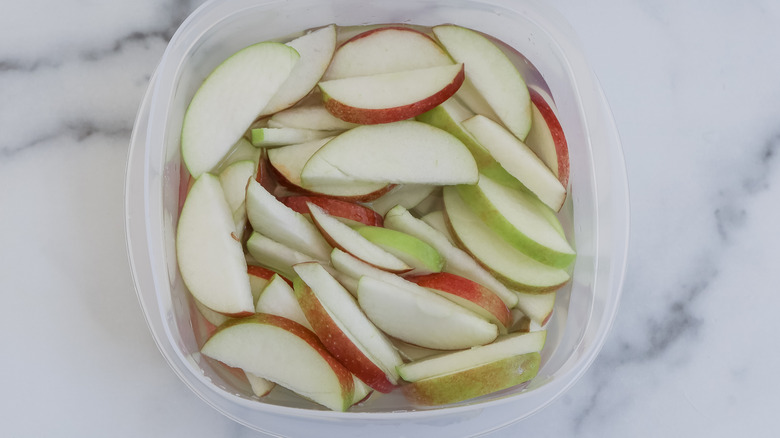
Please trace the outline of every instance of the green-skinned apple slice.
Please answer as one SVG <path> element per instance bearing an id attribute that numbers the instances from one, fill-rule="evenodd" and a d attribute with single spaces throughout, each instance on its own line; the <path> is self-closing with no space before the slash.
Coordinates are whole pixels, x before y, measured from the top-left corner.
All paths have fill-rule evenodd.
<path id="1" fill-rule="evenodd" d="M 575 253 L 563 235 L 559 232 L 560 228 L 551 224 L 549 215 L 541 212 L 548 208 L 539 202 L 533 195 L 504 186 L 483 175 L 476 186 L 457 185 L 458 194 L 473 212 L 494 232 L 513 247 L 535 260 L 554 267 L 565 268 L 575 259 Z"/>
<path id="2" fill-rule="evenodd" d="M 247 266 L 240 242 L 235 233 L 235 223 L 218 178 L 210 174 L 203 174 L 194 183 L 187 197 L 179 219 L 176 241 L 176 249 L 179 269 L 185 284 L 195 299 L 212 310 L 228 315 L 239 316 L 253 313 L 254 309 L 249 282 L 246 272 Z"/>
<path id="3" fill-rule="evenodd" d="M 447 185 L 458 184 L 475 184 L 478 179 L 477 166 L 470 152 L 458 139 L 442 130 L 420 122 L 412 121 L 402 121 L 390 124 L 362 126 L 345 132 L 336 137 L 314 153 L 303 168 L 301 177 L 304 188 L 319 184 L 345 184 L 355 181 L 382 183 L 401 183 Z"/>
<path id="4" fill-rule="evenodd" d="M 306 262 L 315 260 L 315 258 L 292 249 L 287 246 L 254 231 L 247 242 L 247 249 L 250 255 L 259 263 L 283 275 L 288 278 L 294 278 L 295 274 L 292 268 L 294 264 Z"/>
<path id="5" fill-rule="evenodd" d="M 569 274 L 564 270 L 547 265 L 533 259 L 519 251 L 499 236 L 478 217 L 463 200 L 455 187 L 449 187 L 444 190 L 445 213 L 454 238 L 466 250 L 489 271 L 509 287 L 528 292 L 545 293 L 556 289 L 569 280 Z M 385 222 L 388 227 L 388 217 Z"/>
<path id="6" fill-rule="evenodd" d="M 301 309 L 291 285 L 279 275 L 274 275 L 268 283 L 260 295 L 256 305 L 256 312 L 281 316 L 296 322 L 311 330 L 312 328 Z"/>
<path id="7" fill-rule="evenodd" d="M 463 126 L 488 149 L 491 154 L 503 168 L 545 204 L 555 211 L 559 211 L 566 197 L 566 190 L 557 177 L 537 155 L 526 145 L 497 123 L 481 115 L 477 115 L 463 122 Z"/>
<path id="8" fill-rule="evenodd" d="M 489 115 L 481 101 L 485 102 L 502 124 L 519 139 L 525 139 L 531 127 L 531 104 L 529 92 L 524 80 L 513 64 L 500 49 L 489 40 L 475 31 L 454 25 L 443 25 L 432 28 L 435 36 L 455 61 L 465 64 L 468 80 L 464 87 L 465 92 L 472 88 L 475 92 L 458 94 L 475 113 Z"/>
<path id="9" fill-rule="evenodd" d="M 529 87 L 532 104 L 532 113 L 533 123 L 525 142 L 550 169 L 557 176 L 563 187 L 568 187 L 569 173 L 570 167 L 567 141 L 562 127 L 551 105 L 540 93 L 537 89 Z"/>
<path id="10" fill-rule="evenodd" d="M 426 242 L 436 249 L 446 260 L 444 271 L 462 276 L 485 286 L 496 293 L 510 309 L 517 304 L 517 295 L 510 290 L 502 283 L 495 278 L 466 252 L 454 245 L 452 237 L 432 227 L 422 220 L 414 217 L 403 207 L 397 206 L 389 211 L 385 216 L 385 227 L 398 230 L 414 236 Z"/>
<path id="11" fill-rule="evenodd" d="M 534 352 L 509 357 L 467 369 L 416 381 L 402 386 L 402 391 L 405 396 L 412 404 L 424 406 L 437 406 L 455 403 L 499 391 L 529 381 L 537 375 L 539 369 L 541 357 L 539 353 Z"/>
<path id="12" fill-rule="evenodd" d="M 229 366 L 243 369 L 246 372 L 272 381 L 332 410 L 344 411 L 352 405 L 354 394 L 354 382 L 351 373 L 337 360 L 328 351 L 315 335 L 303 326 L 288 319 L 273 315 L 258 314 L 249 317 L 228 321 L 213 334 L 201 349 L 202 354 L 224 363 Z"/>
<path id="13" fill-rule="evenodd" d="M 394 187 L 395 188 L 371 203 L 372 209 L 382 216 L 392 208 L 397 205 L 401 205 L 405 208 L 412 209 L 432 194 L 437 186 L 433 185 L 419 184 L 405 184 Z"/>
<path id="14" fill-rule="evenodd" d="M 445 260 L 435 249 L 425 242 L 415 237 L 402 232 L 382 227 L 370 226 L 361 226 L 353 228 L 362 236 L 385 251 L 393 255 L 411 267 L 410 274 L 423 274 L 439 272 L 442 270 Z"/>
<path id="15" fill-rule="evenodd" d="M 465 78 L 463 64 L 453 64 L 420 69 L 378 74 L 367 76 L 357 76 L 320 82 L 319 87 L 322 94 L 324 107 L 333 115 L 348 122 L 368 125 L 394 122 L 412 118 L 438 105 L 448 99 L 459 89 Z"/>
<path id="16" fill-rule="evenodd" d="M 363 205 L 335 198 L 323 196 L 304 196 L 289 196 L 280 198 L 280 201 L 292 209 L 302 214 L 306 215 L 310 214 L 307 203 L 311 202 L 321 208 L 330 215 L 338 218 L 351 226 L 355 225 L 382 226 L 384 217 L 375 211 Z"/>
<path id="17" fill-rule="evenodd" d="M 303 143 L 330 137 L 338 134 L 338 132 L 296 128 L 264 128 L 251 129 L 252 144 L 257 147 L 275 147 Z"/>
<path id="18" fill-rule="evenodd" d="M 272 115 L 268 121 L 268 127 L 277 128 L 293 128 L 326 131 L 344 131 L 359 126 L 359 125 L 343 121 L 329 113 L 323 105 L 319 105 L 297 106 Z"/>
<path id="19" fill-rule="evenodd" d="M 292 249 L 320 260 L 327 260 L 332 249 L 321 235 L 315 226 L 302 215 L 286 206 L 265 189 L 261 184 L 254 180 L 250 180 L 247 189 L 247 212 L 249 221 L 255 231 L 268 236 L 274 236 L 274 240 Z"/>
<path id="20" fill-rule="evenodd" d="M 396 367 L 402 363 L 401 358 L 385 335 L 376 328 L 366 317 L 354 299 L 318 262 L 295 264 L 294 269 L 299 276 L 294 281 L 294 290 L 303 311 L 318 337 L 332 354 L 362 381 L 377 391 L 387 393 L 396 386 L 398 379 Z"/>
<path id="21" fill-rule="evenodd" d="M 413 29 L 394 26 L 385 26 L 365 31 L 349 39 L 338 48 L 328 69 L 322 79 L 328 80 L 359 76 L 365 76 L 427 68 L 431 67 L 451 65 L 453 62 L 443 49 L 428 35 Z"/>
<path id="22" fill-rule="evenodd" d="M 286 81 L 282 84 L 262 111 L 261 115 L 270 115 L 290 107 L 306 96 L 316 85 L 330 64 L 335 50 L 336 42 L 336 29 L 334 25 L 329 25 L 289 41 L 286 45 L 292 48 L 300 55 L 300 59 L 290 73 Z"/>
<path id="23" fill-rule="evenodd" d="M 264 42 L 247 47 L 237 52 L 218 66 L 205 80 L 195 94 L 185 114 L 182 128 L 181 139 L 182 158 L 191 174 L 196 178 L 205 172 L 211 171 L 223 158 L 243 135 L 247 128 L 262 111 L 290 74 L 299 58 L 298 52 L 282 43 Z"/>
<path id="24" fill-rule="evenodd" d="M 389 272 L 400 273 L 411 271 L 412 267 L 391 253 L 362 236 L 359 232 L 326 213 L 323 209 L 312 203 L 308 203 L 309 210 L 314 223 L 328 243 L 333 246 L 347 252 L 371 265 Z"/>

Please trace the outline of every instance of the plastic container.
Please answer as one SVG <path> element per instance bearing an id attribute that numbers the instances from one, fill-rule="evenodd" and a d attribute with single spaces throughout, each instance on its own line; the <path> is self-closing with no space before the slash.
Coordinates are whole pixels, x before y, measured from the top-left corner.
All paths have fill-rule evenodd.
<path id="1" fill-rule="evenodd" d="M 141 105 L 131 141 L 126 184 L 126 226 L 128 251 L 137 293 L 152 334 L 162 354 L 182 380 L 209 405 L 238 422 L 256 430 L 279 436 L 365 436 L 471 436 L 500 428 L 537 412 L 563 393 L 585 372 L 600 350 L 617 311 L 624 271 L 628 237 L 628 189 L 620 142 L 605 98 L 567 23 L 552 9 L 532 1 L 464 0 L 395 0 L 391 2 L 356 0 L 308 0 L 286 1 L 237 0 L 207 2 L 190 16 L 172 38 Z M 518 50 L 539 70 L 554 98 L 569 145 L 571 165 L 571 194 L 561 216 L 579 254 L 571 281 L 559 294 L 539 375 L 527 386 L 518 387 L 453 406 L 415 410 L 399 394 L 350 412 L 330 412 L 279 389 L 262 401 L 252 397 L 248 387 L 199 354 L 192 317 L 193 307 L 177 271 L 174 244 L 179 202 L 180 167 L 179 136 L 184 111 L 203 78 L 227 56 L 252 43 L 270 39 L 285 39 L 303 30 L 328 24 L 353 25 L 384 23 L 408 23 L 429 26 L 450 22 L 488 33 Z"/>

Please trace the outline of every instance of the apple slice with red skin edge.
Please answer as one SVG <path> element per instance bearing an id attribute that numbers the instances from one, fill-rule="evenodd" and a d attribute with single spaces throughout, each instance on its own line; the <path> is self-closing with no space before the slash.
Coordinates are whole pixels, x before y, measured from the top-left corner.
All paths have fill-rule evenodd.
<path id="1" fill-rule="evenodd" d="M 316 85 L 330 64 L 336 47 L 336 30 L 335 25 L 330 25 L 305 34 L 286 43 L 286 45 L 292 48 L 299 54 L 300 58 L 291 71 L 288 78 L 279 88 L 261 112 L 261 116 L 277 113 L 292 106 L 306 96 Z"/>
<path id="2" fill-rule="evenodd" d="M 410 276 L 404 277 L 409 281 L 438 293 L 442 296 L 476 313 L 497 326 L 501 334 L 505 334 L 512 321 L 512 317 L 509 309 L 503 301 L 491 290 L 480 284 L 455 274 L 442 272 L 432 274 L 416 276 Z"/>
<path id="3" fill-rule="evenodd" d="M 544 294 L 538 294 L 515 291 L 518 298 L 518 306 L 523 312 L 527 316 L 536 324 L 542 327 L 546 326 L 553 314 L 557 292 L 552 292 Z"/>
<path id="4" fill-rule="evenodd" d="M 394 283 L 389 283 L 364 275 L 358 281 L 358 299 L 360 307 L 372 323 L 385 333 L 406 342 L 426 348 L 449 350 L 463 349 L 492 342 L 499 333 L 496 326 L 475 313 L 435 293 L 423 288 L 402 287 Z"/>
<path id="5" fill-rule="evenodd" d="M 390 342 L 366 317 L 353 298 L 318 262 L 297 264 L 293 267 L 299 275 L 294 281 L 294 290 L 303 311 L 318 337 L 332 354 L 362 381 L 377 391 L 388 393 L 396 387 L 398 379 L 396 368 L 402 361 Z"/>
<path id="6" fill-rule="evenodd" d="M 308 203 L 309 210 L 314 223 L 331 246 L 338 248 L 378 268 L 395 273 L 410 272 L 413 268 L 394 255 L 388 252 L 364 237 L 360 233 L 327 214 L 323 209 L 312 203 Z"/>
<path id="7" fill-rule="evenodd" d="M 298 52 L 282 43 L 264 42 L 249 46 L 235 53 L 213 70 L 197 90 L 185 113 L 181 133 L 181 147 L 182 159 L 191 174 L 196 178 L 205 172 L 211 171 L 228 154 L 232 147 L 244 134 L 246 129 L 256 118 L 289 76 L 299 58 Z"/>
<path id="8" fill-rule="evenodd" d="M 404 395 L 412 404 L 424 406 L 437 406 L 455 403 L 485 395 L 515 386 L 533 379 L 537 375 L 540 365 L 541 357 L 539 353 L 535 352 L 512 356 L 464 370 L 420 380 L 402 386 L 402 391 Z"/>
<path id="9" fill-rule="evenodd" d="M 288 278 L 293 278 L 297 275 L 291 267 L 296 264 L 311 261 L 317 260 L 310 256 L 299 252 L 287 246 L 254 231 L 247 242 L 247 250 L 257 263 L 261 264 L 282 275 Z"/>
<path id="10" fill-rule="evenodd" d="M 395 187 L 395 188 L 371 203 L 371 208 L 379 214 L 383 215 L 392 208 L 397 205 L 401 205 L 405 208 L 412 209 L 429 196 L 436 190 L 437 186 L 433 185 L 419 184 L 404 184 Z"/>
<path id="11" fill-rule="evenodd" d="M 389 211 L 385 216 L 385 227 L 398 230 L 414 236 L 426 242 L 436 249 L 446 260 L 444 271 L 459 275 L 481 284 L 498 294 L 510 309 L 517 304 L 517 295 L 494 277 L 466 252 L 455 245 L 453 238 L 449 233 L 444 233 L 435 229 L 423 221 L 413 216 L 403 207 L 397 206 Z"/>
<path id="12" fill-rule="evenodd" d="M 201 353 L 232 367 L 240 368 L 247 372 L 277 383 L 299 394 L 333 410 L 344 411 L 351 406 L 354 396 L 354 383 L 352 375 L 341 363 L 330 354 L 314 333 L 294 321 L 274 315 L 256 314 L 248 317 L 229 321 L 219 328 L 202 347 Z"/>
<path id="13" fill-rule="evenodd" d="M 354 386 L 354 394 L 352 406 L 354 406 L 367 401 L 372 394 L 374 390 L 363 382 L 353 374 Z"/>
<path id="14" fill-rule="evenodd" d="M 270 148 L 303 143 L 335 136 L 342 131 L 322 131 L 309 129 L 293 128 L 266 128 L 251 129 L 252 144 L 256 147 Z"/>
<path id="15" fill-rule="evenodd" d="M 465 78 L 463 63 L 422 69 L 372 75 L 351 77 L 320 82 L 319 87 L 323 96 L 323 104 L 330 113 L 339 118 L 348 122 L 369 125 L 395 122 L 412 118 L 433 108 L 448 99 L 459 89 Z"/>
<path id="16" fill-rule="evenodd" d="M 321 139 L 310 142 L 274 149 L 267 152 L 270 165 L 279 183 L 284 186 L 296 191 L 307 194 L 329 196 L 344 200 L 358 202 L 368 202 L 378 198 L 389 191 L 393 187 L 385 183 L 367 182 L 361 182 L 338 184 L 315 184 L 304 188 L 301 178 L 301 173 L 305 165 L 314 154 L 327 143 L 330 139 Z"/>
<path id="17" fill-rule="evenodd" d="M 527 146 L 508 131 L 495 122 L 481 115 L 477 115 L 463 122 L 463 126 L 482 143 L 500 165 L 529 191 L 535 195 L 545 204 L 555 211 L 559 211 L 566 197 L 566 190 L 557 177 L 537 155 Z"/>
<path id="18" fill-rule="evenodd" d="M 320 234 L 316 227 L 302 215 L 286 206 L 254 180 L 250 180 L 247 189 L 247 212 L 249 221 L 255 231 L 268 236 L 274 236 L 274 240 L 292 249 L 320 260 L 327 260 L 331 249 L 327 242 Z"/>
<path id="19" fill-rule="evenodd" d="M 529 88 L 532 104 L 533 116 L 533 124 L 525 142 L 553 172 L 558 178 L 564 188 L 568 186 L 570 167 L 567 141 L 562 127 L 555 113 L 550 105 L 535 88 Z"/>
<path id="20" fill-rule="evenodd" d="M 322 80 L 329 80 L 360 76 L 368 76 L 377 74 L 399 72 L 441 66 L 452 65 L 453 61 L 441 47 L 429 36 L 419 31 L 407 27 L 393 26 L 384 26 L 365 31 L 349 39 L 339 46 L 334 55 L 330 65 Z"/>
<path id="21" fill-rule="evenodd" d="M 182 279 L 194 298 L 212 310 L 231 316 L 241 316 L 253 313 L 254 309 L 250 287 L 246 271 L 247 267 L 240 241 L 235 238 L 235 224 L 218 178 L 210 174 L 203 174 L 193 185 L 187 197 L 179 219 L 176 240 L 176 251 L 179 269 Z"/>
<path id="22" fill-rule="evenodd" d="M 490 115 L 479 108 L 484 107 L 480 101 L 484 101 L 505 127 L 520 140 L 525 139 L 531 126 L 531 104 L 529 92 L 524 80 L 514 65 L 499 48 L 484 36 L 472 30 L 453 25 L 433 26 L 433 31 L 437 39 L 456 62 L 464 63 L 469 84 L 478 94 L 464 93 L 460 96 L 471 109 L 478 114 Z M 467 92 L 470 87 L 463 87 Z"/>
<path id="23" fill-rule="evenodd" d="M 264 397 L 270 393 L 276 385 L 276 384 L 268 380 L 250 373 L 245 373 L 246 377 L 250 384 L 252 391 L 256 396 L 261 398 Z"/>
<path id="24" fill-rule="evenodd" d="M 383 224 L 383 219 L 382 215 L 371 209 L 363 205 L 335 198 L 323 196 L 310 196 L 303 195 L 299 196 L 289 196 L 280 198 L 280 201 L 292 209 L 304 215 L 310 214 L 307 203 L 312 203 L 323 209 L 329 215 L 348 220 L 358 224 L 381 227 Z"/>
<path id="25" fill-rule="evenodd" d="M 318 105 L 297 106 L 275 114 L 268 120 L 268 127 L 277 128 L 294 128 L 327 131 L 344 131 L 359 126 L 358 124 L 346 122 L 330 114 L 320 101 Z"/>
<path id="26" fill-rule="evenodd" d="M 407 274 L 425 274 L 429 273 L 440 272 L 444 266 L 445 260 L 433 247 L 421 240 L 415 237 L 402 232 L 381 227 L 359 226 L 354 228 L 359 234 L 375 245 L 396 257 L 408 265 L 413 268 Z"/>
<path id="27" fill-rule="evenodd" d="M 445 216 L 457 244 L 467 251 L 486 269 L 509 287 L 531 293 L 547 293 L 560 287 L 570 279 L 569 274 L 564 270 L 546 265 L 522 253 L 500 237 L 477 216 L 460 196 L 456 187 L 448 187 L 444 189 Z M 388 220 L 386 216 L 385 221 L 387 226 Z"/>
<path id="28" fill-rule="evenodd" d="M 478 169 L 470 152 L 457 138 L 438 128 L 417 121 L 401 121 L 388 124 L 363 126 L 344 132 L 313 153 L 301 171 L 301 180 L 304 188 L 318 184 L 345 184 L 353 181 L 444 185 L 477 183 Z"/>
<path id="29" fill-rule="evenodd" d="M 257 313 L 266 313 L 284 317 L 298 323 L 310 330 L 313 330 L 301 309 L 291 285 L 282 277 L 278 275 L 274 275 L 263 290 L 258 299 L 255 309 Z"/>

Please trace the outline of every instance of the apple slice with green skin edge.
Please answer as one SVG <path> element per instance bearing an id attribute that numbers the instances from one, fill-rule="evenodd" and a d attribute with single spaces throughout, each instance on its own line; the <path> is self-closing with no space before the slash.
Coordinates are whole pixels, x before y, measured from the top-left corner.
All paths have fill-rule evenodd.
<path id="1" fill-rule="evenodd" d="M 409 281 L 433 291 L 481 316 L 498 327 L 500 334 L 505 334 L 512 321 L 512 316 L 508 307 L 494 292 L 480 284 L 460 276 L 449 273 L 435 273 L 426 275 L 404 277 Z"/>
<path id="2" fill-rule="evenodd" d="M 179 269 L 184 283 L 195 299 L 212 310 L 231 316 L 241 316 L 253 313 L 254 309 L 250 287 L 246 271 L 247 267 L 240 241 L 235 238 L 235 224 L 218 178 L 210 174 L 203 174 L 194 183 L 185 201 L 179 220 L 176 239 L 176 250 Z"/>
<path id="3" fill-rule="evenodd" d="M 293 128 L 326 131 L 344 131 L 359 126 L 358 124 L 346 122 L 330 114 L 324 106 L 320 104 L 321 105 L 297 106 L 272 115 L 268 122 L 268 127 L 277 128 Z"/>
<path id="4" fill-rule="evenodd" d="M 369 241 L 382 249 L 398 258 L 412 268 L 409 272 L 411 274 L 423 274 L 440 272 L 444 266 L 445 260 L 435 249 L 425 242 L 415 237 L 402 232 L 381 227 L 361 226 L 354 228 L 358 233 Z"/>
<path id="5" fill-rule="evenodd" d="M 318 262 L 295 264 L 294 269 L 300 275 L 294 281 L 294 290 L 303 311 L 313 328 L 328 350 L 356 376 L 375 390 L 385 393 L 392 391 L 397 384 L 398 378 L 396 368 L 402 361 L 390 342 L 366 317 L 353 298 Z"/>
<path id="6" fill-rule="evenodd" d="M 287 79 L 273 96 L 262 111 L 261 116 L 277 113 L 292 106 L 306 96 L 316 85 L 330 64 L 336 47 L 336 30 L 335 25 L 329 25 L 289 41 L 286 45 L 292 48 L 300 55 L 300 59 L 290 73 Z"/>
<path id="7" fill-rule="evenodd" d="M 403 207 L 397 206 L 389 211 L 385 216 L 385 227 L 398 230 L 414 236 L 426 242 L 436 249 L 446 260 L 444 271 L 459 275 L 481 284 L 498 294 L 510 309 L 517 304 L 517 295 L 500 282 L 463 250 L 455 246 L 453 238 L 450 234 L 438 231 L 423 221 L 414 217 Z"/>
<path id="8" fill-rule="evenodd" d="M 218 66 L 204 81 L 193 97 L 185 114 L 181 134 L 181 144 L 182 158 L 190 173 L 196 178 L 202 174 L 211 170 L 222 160 L 236 142 L 243 136 L 246 129 L 256 118 L 289 76 L 299 58 L 298 52 L 282 43 L 262 42 L 248 47 L 237 52 Z"/>
<path id="9" fill-rule="evenodd" d="M 505 129 L 495 122 L 481 115 L 477 115 L 463 122 L 463 126 L 483 144 L 502 167 L 544 203 L 555 211 L 559 211 L 566 197 L 566 189 L 551 170 L 547 166 L 531 149 Z"/>
<path id="10" fill-rule="evenodd" d="M 263 313 L 281 316 L 296 322 L 311 330 L 312 328 L 302 311 L 292 288 L 280 275 L 274 275 L 263 290 L 258 299 L 255 309 L 257 313 Z"/>
<path id="11" fill-rule="evenodd" d="M 301 178 L 304 188 L 319 184 L 345 184 L 354 181 L 381 183 L 403 183 L 444 185 L 477 183 L 478 171 L 471 153 L 458 139 L 442 130 L 420 122 L 412 121 L 402 121 L 388 124 L 363 126 L 344 132 L 330 141 L 314 153 L 303 168 Z"/>
<path id="12" fill-rule="evenodd" d="M 274 240 L 292 249 L 320 260 L 328 260 L 331 248 L 314 225 L 302 215 L 286 206 L 264 188 L 256 180 L 250 180 L 247 189 L 247 199 L 246 199 L 248 219 L 254 230 L 266 236 L 274 236 Z"/>
<path id="13" fill-rule="evenodd" d="M 250 373 L 245 373 L 248 380 L 253 393 L 258 397 L 262 398 L 269 394 L 276 384 L 268 380 Z"/>
<path id="14" fill-rule="evenodd" d="M 344 42 L 336 51 L 329 67 L 322 80 L 331 80 L 349 77 L 374 75 L 384 73 L 398 72 L 454 64 L 447 54 L 430 36 L 411 28 L 396 26 L 384 26 L 362 32 Z"/>
<path id="15" fill-rule="evenodd" d="M 562 127 L 552 107 L 536 89 L 529 88 L 532 104 L 532 114 L 533 122 L 532 127 L 525 142 L 558 178 L 563 187 L 567 187 L 569 178 L 570 166 L 567 141 Z"/>
<path id="16" fill-rule="evenodd" d="M 229 321 L 219 328 L 202 347 L 201 353 L 232 367 L 241 368 L 246 372 L 272 381 L 332 410 L 344 411 L 352 405 L 354 394 L 354 383 L 352 375 L 342 364 L 331 355 L 317 337 L 309 330 L 295 322 L 279 316 L 264 314 L 258 314 L 248 317 Z"/>
<path id="17" fill-rule="evenodd" d="M 512 356 L 468 369 L 420 380 L 402 386 L 402 391 L 407 400 L 414 404 L 424 406 L 437 406 L 455 403 L 485 395 L 515 386 L 533 379 L 538 374 L 541 358 L 540 353 L 527 353 L 525 354 Z"/>
<path id="18" fill-rule="evenodd" d="M 437 186 L 433 185 L 419 184 L 404 184 L 395 187 L 395 188 L 371 203 L 371 208 L 379 214 L 383 215 L 392 208 L 397 205 L 401 205 L 405 208 L 412 209 L 434 192 Z"/>
<path id="19" fill-rule="evenodd" d="M 546 293 L 556 289 L 568 281 L 570 277 L 566 271 L 546 265 L 531 258 L 516 249 L 490 229 L 470 208 L 459 195 L 456 187 L 449 187 L 444 190 L 445 215 L 453 236 L 460 246 L 466 250 L 486 269 L 509 287 L 527 292 Z M 386 227 L 389 219 L 385 217 Z"/>
<path id="20" fill-rule="evenodd" d="M 409 343 L 427 348 L 446 350 L 463 349 L 492 342 L 498 334 L 497 327 L 472 311 L 468 310 L 437 294 L 423 288 L 417 289 L 402 287 L 367 276 L 362 276 L 358 284 L 358 299 L 361 309 L 376 326 L 389 335 Z"/>
<path id="21" fill-rule="evenodd" d="M 325 108 L 336 117 L 348 122 L 366 125 L 389 123 L 412 118 L 433 108 L 448 99 L 459 89 L 465 78 L 463 63 L 366 76 L 358 76 L 319 82 Z"/>
<path id="22" fill-rule="evenodd" d="M 262 264 L 288 278 L 293 278 L 297 275 L 291 267 L 296 264 L 315 260 L 313 257 L 306 255 L 288 247 L 255 231 L 252 234 L 247 242 L 247 250 L 257 263 Z"/>
<path id="23" fill-rule="evenodd" d="M 251 130 L 252 144 L 257 147 L 277 147 L 308 142 L 331 137 L 338 134 L 341 131 L 322 131 L 309 129 L 293 128 L 259 128 Z"/>
<path id="24" fill-rule="evenodd" d="M 398 372 L 402 379 L 408 382 L 413 382 L 469 369 L 509 357 L 522 354 L 540 352 L 544 346 L 546 339 L 546 331 L 536 331 L 538 332 L 510 334 L 500 337 L 493 342 L 489 344 L 455 352 L 449 352 L 398 366 Z"/>
<path id="25" fill-rule="evenodd" d="M 278 181 L 281 185 L 306 194 L 331 196 L 340 199 L 357 202 L 368 202 L 378 198 L 388 192 L 393 187 L 386 183 L 345 181 L 347 182 L 340 184 L 314 184 L 304 188 L 301 178 L 301 173 L 305 165 L 313 155 L 331 139 L 321 139 L 310 142 L 273 149 L 268 151 L 269 162 Z"/>
<path id="26" fill-rule="evenodd" d="M 323 209 L 329 215 L 348 220 L 350 223 L 381 227 L 383 224 L 383 216 L 370 208 L 356 203 L 334 198 L 322 196 L 288 196 L 279 199 L 281 202 L 297 212 L 306 215 L 310 214 L 307 203 L 312 203 Z"/>
<path id="27" fill-rule="evenodd" d="M 518 306 L 523 312 L 527 316 L 535 323 L 543 327 L 548 323 L 553 314 L 557 292 L 542 294 L 527 293 L 516 291 L 515 292 L 518 297 Z"/>
<path id="28" fill-rule="evenodd" d="M 466 75 L 473 88 L 495 114 L 503 125 L 519 139 L 524 140 L 532 126 L 530 94 L 524 80 L 516 68 L 503 52 L 489 40 L 475 31 L 454 25 L 433 26 L 435 36 L 452 58 L 466 66 Z M 460 96 L 470 108 L 479 114 L 487 114 L 474 108 L 485 106 L 477 104 L 480 100 L 468 92 Z"/>
<path id="29" fill-rule="evenodd" d="M 313 222 L 330 245 L 351 254 L 359 259 L 380 269 L 395 273 L 409 272 L 413 268 L 394 255 L 368 240 L 355 230 L 326 213 L 323 209 L 312 203 L 307 203 Z"/>
<path id="30" fill-rule="evenodd" d="M 531 258 L 547 265 L 559 268 L 564 268 L 570 265 L 575 258 L 575 253 L 564 236 L 559 233 L 560 226 L 556 227 L 551 224 L 549 216 L 540 212 L 547 207 L 539 202 L 536 198 L 526 192 L 514 190 L 502 185 L 483 175 L 476 186 L 459 185 L 456 190 L 458 194 L 473 212 L 497 235 L 516 249 Z"/>

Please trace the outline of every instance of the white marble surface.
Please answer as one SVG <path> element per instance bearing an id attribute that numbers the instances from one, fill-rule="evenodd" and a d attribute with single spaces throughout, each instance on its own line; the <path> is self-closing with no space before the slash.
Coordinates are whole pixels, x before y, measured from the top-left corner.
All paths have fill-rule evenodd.
<path id="1" fill-rule="evenodd" d="M 582 379 L 565 395 L 538 414 L 493 435 L 539 437 L 776 436 L 780 423 L 776 408 L 780 390 L 777 310 L 780 306 L 780 232 L 780 50 L 780 3 L 773 1 L 598 1 L 552 0 L 576 30 L 609 100 L 623 140 L 630 183 L 632 226 L 627 278 L 619 315 L 602 353 Z M 74 0 L 29 0 L 3 3 L 0 22 L 0 286 L 4 299 L 0 321 L 1 436 L 128 436 L 258 437 L 201 402 L 169 369 L 149 335 L 132 286 L 124 245 L 123 188 L 128 141 L 137 108 L 150 76 L 176 26 L 201 2 L 144 0 L 133 2 Z"/>

